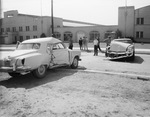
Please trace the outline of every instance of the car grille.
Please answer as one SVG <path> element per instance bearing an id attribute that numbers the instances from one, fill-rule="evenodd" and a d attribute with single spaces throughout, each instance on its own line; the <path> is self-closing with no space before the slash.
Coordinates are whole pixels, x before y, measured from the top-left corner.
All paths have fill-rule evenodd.
<path id="1" fill-rule="evenodd" d="M 10 61 L 6 61 L 4 62 L 6 67 L 10 67 Z"/>
<path id="2" fill-rule="evenodd" d="M 120 54 L 114 53 L 110 53 L 109 56 L 110 57 L 112 58 L 117 57 L 126 56 L 126 54 Z"/>
<path id="3" fill-rule="evenodd" d="M 0 66 L 3 67 L 10 67 L 11 65 L 11 61 L 6 61 L 0 60 Z"/>

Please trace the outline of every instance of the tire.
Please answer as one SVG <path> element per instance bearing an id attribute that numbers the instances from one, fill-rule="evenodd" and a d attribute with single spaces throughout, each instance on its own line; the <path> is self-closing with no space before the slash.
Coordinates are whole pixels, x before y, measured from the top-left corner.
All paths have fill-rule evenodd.
<path id="1" fill-rule="evenodd" d="M 46 75 L 47 69 L 46 65 L 42 65 L 40 66 L 32 72 L 33 76 L 39 79 L 44 78 Z"/>
<path id="2" fill-rule="evenodd" d="M 78 66 L 78 59 L 79 58 L 75 57 L 71 65 L 72 70 L 73 69 L 76 69 Z"/>
<path id="3" fill-rule="evenodd" d="M 9 72 L 8 74 L 13 77 L 17 77 L 21 75 L 20 73 L 13 72 Z"/>

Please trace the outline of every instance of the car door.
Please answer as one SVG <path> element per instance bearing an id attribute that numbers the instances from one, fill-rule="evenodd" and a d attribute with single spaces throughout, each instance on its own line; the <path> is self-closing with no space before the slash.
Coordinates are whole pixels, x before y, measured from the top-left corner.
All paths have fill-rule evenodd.
<path id="1" fill-rule="evenodd" d="M 53 60 L 54 64 L 60 65 L 59 64 L 61 65 L 62 64 L 69 64 L 69 54 L 68 49 L 66 49 L 64 45 L 61 43 L 56 43 L 58 44 L 54 44 L 53 47 Z"/>

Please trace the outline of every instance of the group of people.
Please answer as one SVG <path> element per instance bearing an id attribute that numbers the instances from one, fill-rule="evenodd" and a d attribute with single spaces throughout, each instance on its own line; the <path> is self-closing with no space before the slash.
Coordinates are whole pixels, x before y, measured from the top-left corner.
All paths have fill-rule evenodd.
<path id="1" fill-rule="evenodd" d="M 100 38 L 98 37 L 96 37 L 93 42 L 94 46 L 94 56 L 98 56 L 98 49 L 101 53 L 102 51 L 100 47 Z M 84 38 L 80 38 L 79 41 L 80 50 L 88 50 L 88 42 L 87 37 L 82 37 Z M 102 41 L 106 42 L 106 47 L 110 45 L 111 41 L 111 36 L 108 36 L 108 38 Z M 73 41 L 70 37 L 69 40 L 69 49 L 73 49 Z"/>
<path id="2" fill-rule="evenodd" d="M 80 50 L 88 50 L 88 42 L 87 37 L 86 37 L 81 38 L 80 36 L 79 42 Z"/>

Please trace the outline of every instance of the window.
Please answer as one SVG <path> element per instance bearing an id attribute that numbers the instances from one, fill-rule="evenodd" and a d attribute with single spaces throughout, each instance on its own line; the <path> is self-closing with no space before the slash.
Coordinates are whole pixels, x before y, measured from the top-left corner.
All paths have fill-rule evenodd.
<path id="1" fill-rule="evenodd" d="M 68 31 L 64 33 L 64 41 L 69 41 L 67 40 L 72 39 L 73 35 L 71 32 Z"/>
<path id="2" fill-rule="evenodd" d="M 19 27 L 19 31 L 23 31 L 23 28 L 21 27 Z"/>
<path id="3" fill-rule="evenodd" d="M 137 18 L 136 23 L 136 24 L 141 25 L 145 24 L 144 23 L 144 18 Z"/>
<path id="4" fill-rule="evenodd" d="M 57 43 L 59 44 L 54 44 L 53 46 L 53 50 L 64 49 L 65 48 L 63 44 L 62 46 L 62 43 Z"/>
<path id="5" fill-rule="evenodd" d="M 20 42 L 24 41 L 23 40 L 23 36 L 20 36 L 19 39 Z"/>
<path id="6" fill-rule="evenodd" d="M 15 43 L 17 43 L 17 36 L 15 36 Z"/>
<path id="7" fill-rule="evenodd" d="M 33 31 L 37 31 L 37 26 L 35 24 L 33 27 Z"/>
<path id="8" fill-rule="evenodd" d="M 39 49 L 40 48 L 40 44 L 38 43 L 23 43 L 19 44 L 19 45 L 17 49 L 20 50 L 26 50 L 35 49 Z"/>
<path id="9" fill-rule="evenodd" d="M 26 26 L 26 31 L 30 31 L 30 27 L 28 26 Z"/>
<path id="10" fill-rule="evenodd" d="M 16 32 L 16 27 L 12 27 L 12 31 L 15 32 Z"/>
<path id="11" fill-rule="evenodd" d="M 33 38 L 37 38 L 36 34 L 35 36 L 34 34 Z"/>
<path id="12" fill-rule="evenodd" d="M 14 17 L 14 15 L 12 14 L 7 15 L 8 19 L 10 17 Z"/>
<path id="13" fill-rule="evenodd" d="M 143 38 L 143 32 L 141 31 L 137 31 L 136 34 L 136 38 Z"/>
<path id="14" fill-rule="evenodd" d="M 10 32 L 10 28 L 6 28 L 6 31 L 9 32 Z"/>
<path id="15" fill-rule="evenodd" d="M 58 32 L 54 32 L 54 37 L 59 39 L 61 36 L 62 35 Z"/>
<path id="16" fill-rule="evenodd" d="M 96 37 L 100 37 L 100 33 L 97 31 L 91 31 L 90 34 L 90 40 L 93 41 Z"/>
<path id="17" fill-rule="evenodd" d="M 26 36 L 27 41 L 29 38 L 30 40 L 30 36 Z"/>
<path id="18" fill-rule="evenodd" d="M 1 32 L 4 32 L 4 28 L 1 28 Z"/>

